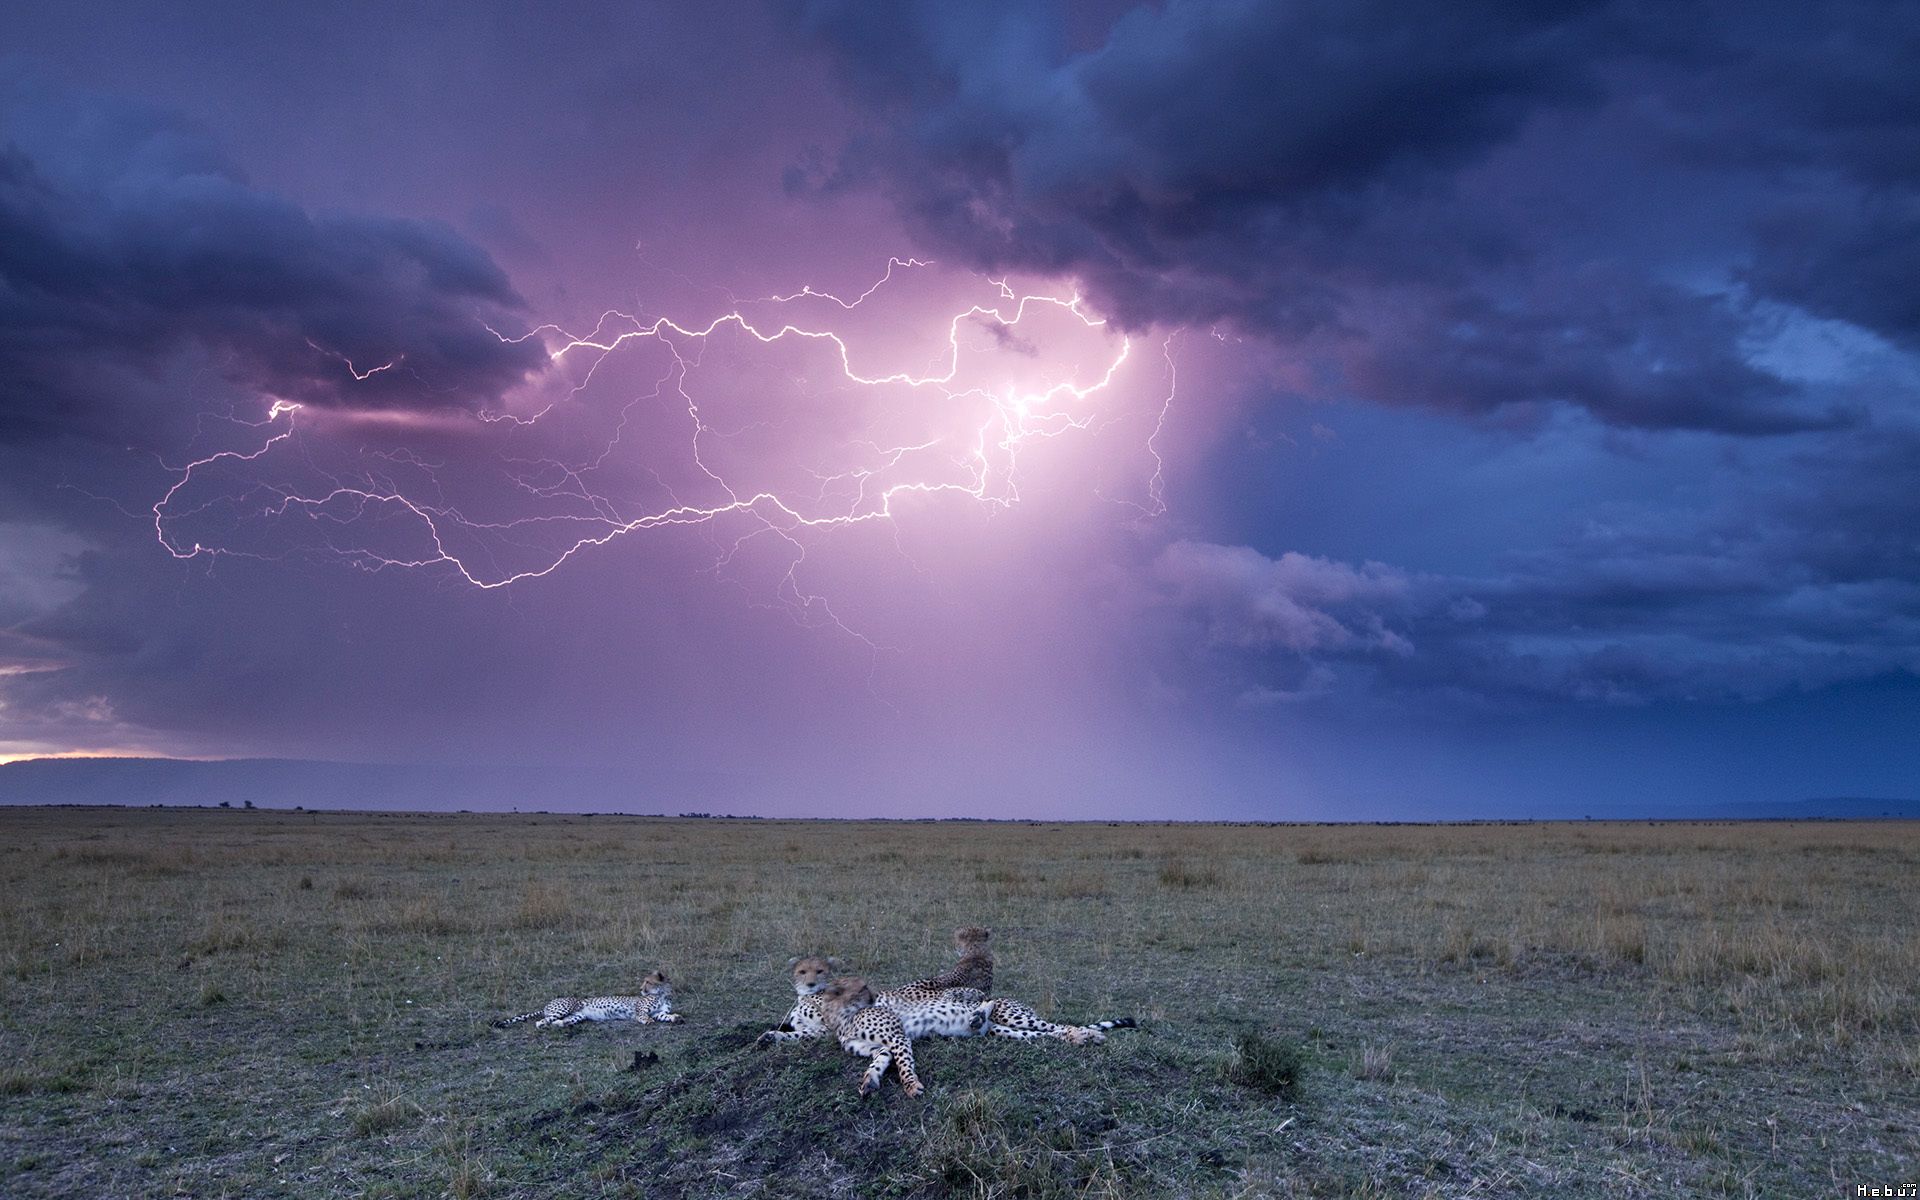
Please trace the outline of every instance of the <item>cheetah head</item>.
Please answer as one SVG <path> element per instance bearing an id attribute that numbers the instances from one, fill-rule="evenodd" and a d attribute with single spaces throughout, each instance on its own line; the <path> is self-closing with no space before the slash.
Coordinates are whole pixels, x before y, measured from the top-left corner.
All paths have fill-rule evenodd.
<path id="1" fill-rule="evenodd" d="M 789 960 L 795 992 L 800 996 L 812 995 L 827 988 L 833 977 L 833 973 L 840 965 L 835 958 L 798 957 Z"/>
<path id="2" fill-rule="evenodd" d="M 671 995 L 673 990 L 669 978 L 662 972 L 656 970 L 649 973 L 642 982 L 642 993 L 649 995 Z"/>
<path id="3" fill-rule="evenodd" d="M 836 979 L 819 992 L 823 1010 L 827 1020 L 831 1023 L 872 1005 L 877 997 L 865 978 L 849 976 Z"/>
<path id="4" fill-rule="evenodd" d="M 955 945 L 963 957 L 969 954 L 983 954 L 988 952 L 987 943 L 990 937 L 990 931 L 984 928 L 970 926 L 956 929 L 953 936 Z"/>

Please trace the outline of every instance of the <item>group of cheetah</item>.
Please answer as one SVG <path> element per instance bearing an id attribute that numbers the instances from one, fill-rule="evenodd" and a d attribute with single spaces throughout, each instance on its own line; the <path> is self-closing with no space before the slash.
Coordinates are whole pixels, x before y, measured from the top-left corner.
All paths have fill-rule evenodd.
<path id="1" fill-rule="evenodd" d="M 858 1091 L 863 1098 L 877 1089 L 891 1064 L 908 1096 L 917 1097 L 925 1090 L 913 1065 L 912 1040 L 929 1036 L 960 1037 L 982 1034 L 1024 1040 L 1049 1036 L 1076 1045 L 1103 1042 L 1106 1030 L 1136 1025 L 1132 1017 L 1081 1025 L 1063 1025 L 1047 1021 L 1025 1003 L 992 996 L 994 967 L 987 929 L 965 926 L 954 933 L 960 960 L 950 970 L 898 988 L 876 992 L 863 977 L 833 977 L 839 965 L 833 958 L 799 957 L 789 960 L 797 1000 L 780 1026 L 758 1037 L 760 1047 L 833 1035 L 848 1052 L 870 1058 Z M 675 1023 L 684 1019 L 671 1010 L 672 985 L 665 975 L 656 971 L 646 977 L 641 995 L 553 999 L 543 1009 L 493 1021 L 498 1028 L 537 1018 L 536 1026 L 566 1027 L 588 1019 Z"/>
<path id="2" fill-rule="evenodd" d="M 1018 1001 L 992 998 L 993 962 L 987 929 L 967 926 L 954 932 L 961 959 L 951 970 L 898 988 L 875 992 L 865 979 L 852 976 L 831 979 L 836 961 L 811 957 L 790 960 L 797 999 L 782 1025 L 760 1036 L 761 1046 L 833 1034 L 848 1052 L 871 1058 L 859 1089 L 862 1097 L 877 1089 L 890 1063 L 908 1096 L 919 1096 L 924 1089 L 915 1070 L 911 1041 L 928 1036 L 963 1037 L 982 1033 L 1023 1040 L 1049 1036 L 1077 1045 L 1104 1041 L 1104 1030 L 1135 1025 L 1131 1017 L 1078 1026 L 1056 1024 L 1043 1019 L 1030 1007 Z"/>

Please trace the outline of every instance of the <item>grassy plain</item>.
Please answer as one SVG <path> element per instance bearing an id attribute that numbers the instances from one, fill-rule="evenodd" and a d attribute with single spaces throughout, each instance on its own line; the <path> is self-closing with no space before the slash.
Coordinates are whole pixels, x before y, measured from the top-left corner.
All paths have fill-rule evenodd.
<path id="1" fill-rule="evenodd" d="M 0 1193 L 9 1196 L 1557 1196 L 1836 1196 L 1920 1178 L 1920 824 L 1902 823 L 1351 826 L 805 822 L 540 815 L 385 815 L 244 810 L 0 809 Z M 887 984 L 945 967 L 955 925 L 992 927 L 1000 990 L 1061 1019 L 1140 1018 L 1099 1048 L 977 1039 L 917 1046 L 927 1096 L 854 1098 L 861 1062 L 823 1044 L 755 1049 L 751 1041 L 791 1003 L 783 966 L 793 953 L 831 953 Z M 655 966 L 674 977 L 687 1025 L 492 1030 L 485 1022 L 562 995 L 626 990 Z"/>

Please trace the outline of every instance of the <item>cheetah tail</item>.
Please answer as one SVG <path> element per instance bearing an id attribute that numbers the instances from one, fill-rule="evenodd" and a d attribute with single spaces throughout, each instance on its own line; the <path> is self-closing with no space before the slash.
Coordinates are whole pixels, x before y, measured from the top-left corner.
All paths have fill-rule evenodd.
<path id="1" fill-rule="evenodd" d="M 542 1016 L 541 1009 L 513 1016 L 497 1019 L 490 1023 L 493 1028 L 504 1028 Z"/>
<path id="2" fill-rule="evenodd" d="M 1137 1028 L 1137 1021 L 1133 1018 L 1127 1017 L 1114 1020 L 1108 1020 L 1091 1023 L 1085 1028 L 1101 1030 L 1109 1030 L 1119 1028 Z"/>

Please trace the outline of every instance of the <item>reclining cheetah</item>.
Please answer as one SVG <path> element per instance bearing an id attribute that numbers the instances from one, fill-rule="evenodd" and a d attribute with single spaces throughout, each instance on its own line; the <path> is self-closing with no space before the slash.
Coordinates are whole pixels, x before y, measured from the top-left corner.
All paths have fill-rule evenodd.
<path id="1" fill-rule="evenodd" d="M 878 1089 L 889 1064 L 894 1066 L 907 1097 L 919 1097 L 925 1090 L 915 1071 L 910 1040 L 893 1010 L 874 1004 L 875 994 L 862 977 L 843 977 L 817 993 L 822 1020 L 849 1053 L 871 1056 L 858 1090 L 862 1099 Z"/>
<path id="2" fill-rule="evenodd" d="M 872 1002 L 891 1010 L 898 1016 L 909 1039 L 938 1034 L 945 1036 L 965 1036 L 980 1030 L 986 1021 L 982 1010 L 990 1007 L 983 992 L 969 988 L 928 988 L 922 983 L 877 994 Z M 808 957 L 789 960 L 797 1000 L 779 1027 L 764 1032 L 756 1042 L 762 1046 L 823 1037 L 830 1031 L 824 1016 L 824 995 L 838 960 Z"/>
<path id="3" fill-rule="evenodd" d="M 992 995 L 994 962 L 989 946 L 990 930 L 978 927 L 956 928 L 953 941 L 961 956 L 957 964 L 946 972 L 879 994 L 879 1002 L 897 1010 L 912 1036 L 969 1036 L 973 1029 L 969 1021 L 954 1019 L 970 1011 L 968 1003 Z M 1080 1026 L 1061 1025 L 1045 1021 L 1031 1007 L 1015 1000 L 994 1000 L 985 1032 L 991 1035 L 1021 1039 L 1049 1036 L 1077 1045 L 1104 1042 L 1104 1030 L 1136 1025 L 1130 1017 Z"/>
<path id="4" fill-rule="evenodd" d="M 807 956 L 789 959 L 797 1001 L 780 1026 L 761 1035 L 756 1044 L 765 1045 L 822 1037 L 828 1032 L 823 1019 L 819 994 L 829 986 L 833 972 L 839 965 L 836 959 Z"/>
<path id="5" fill-rule="evenodd" d="M 967 1036 L 984 1028 L 991 1005 L 984 993 L 972 988 L 932 988 L 924 981 L 907 987 L 878 993 L 874 1002 L 897 1013 L 909 1038 L 918 1038 L 936 1034 L 943 1036 Z M 839 965 L 836 959 L 810 957 L 789 959 L 797 1001 L 779 1026 L 762 1034 L 756 1044 L 767 1045 L 819 1038 L 830 1032 L 823 1013 L 823 995 Z"/>
<path id="6" fill-rule="evenodd" d="M 1031 1007 L 1014 1000 L 989 1000 L 984 987 L 949 983 L 953 978 L 968 978 L 992 985 L 992 958 L 985 948 L 988 933 L 984 929 L 964 928 L 954 935 L 963 952 L 960 965 L 949 972 L 877 994 L 875 1003 L 893 1010 L 900 1018 L 909 1037 L 990 1035 L 1024 1040 L 1048 1036 L 1077 1045 L 1104 1042 L 1104 1030 L 1135 1026 L 1131 1017 L 1079 1026 L 1061 1025 L 1044 1020 Z M 797 1000 L 780 1027 L 763 1033 L 757 1043 L 767 1045 L 820 1037 L 826 1033 L 817 994 L 829 984 L 835 960 L 812 957 L 790 959 Z M 988 1013 L 984 1025 L 976 1018 L 984 1005 Z"/>
<path id="7" fill-rule="evenodd" d="M 956 988 L 929 995 L 921 994 L 916 985 L 881 993 L 879 1002 L 895 1009 L 913 1036 L 966 1037 L 975 1033 L 1020 1040 L 1049 1037 L 1077 1045 L 1104 1043 L 1106 1030 L 1136 1027 L 1133 1017 L 1105 1020 L 1076 1026 L 1049 1022 L 1023 1002 L 1005 999 L 989 999 L 976 989 Z M 956 1014 L 970 1014 L 984 1004 L 985 1022 L 977 1025 L 968 1020 L 956 1019 Z"/>
<path id="8" fill-rule="evenodd" d="M 826 1031 L 821 1019 L 816 994 L 826 988 L 841 965 L 837 959 L 808 956 L 789 958 L 788 964 L 792 971 L 792 980 L 798 999 L 780 1026 L 762 1035 L 758 1043 L 788 1042 L 823 1036 Z M 991 933 L 980 927 L 962 927 L 954 932 L 955 945 L 961 952 L 959 964 L 944 973 L 918 981 L 909 987 L 938 992 L 953 988 L 972 988 L 988 994 L 992 989 L 993 959 L 986 945 Z"/>
<path id="9" fill-rule="evenodd" d="M 644 977 L 641 995 L 600 996 L 586 998 L 562 997 L 551 1000 L 542 1009 L 492 1021 L 492 1027 L 503 1028 L 536 1018 L 535 1027 L 568 1027 L 583 1021 L 632 1020 L 642 1023 L 680 1023 L 684 1017 L 671 1011 L 672 985 L 663 973 L 655 971 Z"/>

